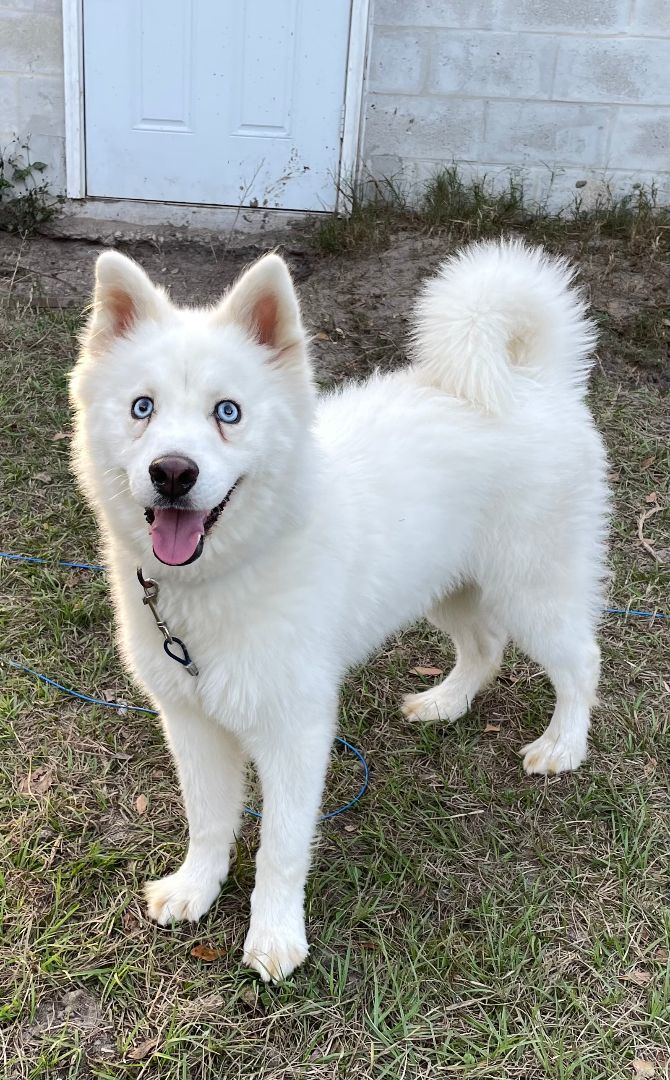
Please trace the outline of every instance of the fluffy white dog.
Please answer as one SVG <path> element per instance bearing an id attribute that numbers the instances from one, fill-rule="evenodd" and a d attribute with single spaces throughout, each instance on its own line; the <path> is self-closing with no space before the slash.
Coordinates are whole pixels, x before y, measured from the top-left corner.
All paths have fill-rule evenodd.
<path id="1" fill-rule="evenodd" d="M 583 398 L 595 335 L 566 265 L 518 242 L 476 245 L 446 262 L 418 301 L 412 367 L 316 399 L 298 303 L 286 265 L 275 253 L 251 266 L 216 308 L 177 309 L 136 264 L 117 252 L 98 259 L 94 305 L 70 388 L 76 415 L 76 473 L 100 523 L 125 661 L 156 704 L 177 766 L 190 828 L 189 850 L 179 870 L 146 886 L 149 915 L 160 923 L 203 916 L 226 879 L 243 798 L 245 760 L 253 759 L 263 787 L 263 819 L 244 960 L 268 980 L 286 976 L 305 959 L 304 890 L 327 764 L 337 724 L 339 687 L 345 673 L 396 631 L 424 615 L 455 640 L 457 660 L 445 681 L 404 701 L 404 714 L 419 720 L 452 720 L 464 714 L 481 688 L 494 677 L 510 637 L 547 671 L 556 691 L 556 708 L 545 732 L 522 751 L 527 773 L 558 773 L 583 762 L 600 663 L 595 631 L 603 599 L 607 497 L 604 448 Z M 171 632 L 184 641 L 200 672 L 195 677 L 168 657 L 136 576 L 138 566 L 161 586 L 158 607 Z"/>

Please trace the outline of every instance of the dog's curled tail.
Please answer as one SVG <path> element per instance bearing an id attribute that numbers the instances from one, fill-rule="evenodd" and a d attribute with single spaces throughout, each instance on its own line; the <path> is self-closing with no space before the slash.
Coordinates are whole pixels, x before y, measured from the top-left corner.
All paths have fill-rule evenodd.
<path id="1" fill-rule="evenodd" d="M 412 349 L 416 371 L 435 385 L 494 415 L 510 410 L 535 384 L 583 396 L 596 338 L 595 326 L 586 315 L 586 304 L 573 284 L 574 271 L 565 260 L 547 255 L 542 249 L 529 247 L 519 240 L 475 243 L 447 260 L 434 278 L 426 284 L 417 306 Z"/>

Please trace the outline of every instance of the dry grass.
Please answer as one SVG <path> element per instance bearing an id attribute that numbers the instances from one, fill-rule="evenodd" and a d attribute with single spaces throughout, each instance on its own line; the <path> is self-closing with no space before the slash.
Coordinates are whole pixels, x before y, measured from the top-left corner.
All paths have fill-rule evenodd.
<path id="1" fill-rule="evenodd" d="M 578 193 L 560 213 L 549 213 L 546 204 L 530 200 L 525 193 L 522 180 L 511 178 L 503 189 L 490 178 L 466 182 L 456 166 L 439 170 L 420 190 L 411 192 L 394 179 L 368 179 L 345 185 L 343 196 L 348 213 L 326 217 L 314 231 L 314 244 L 322 253 L 357 252 L 383 247 L 401 229 L 443 234 L 454 244 L 500 235 L 501 231 L 522 232 L 530 240 L 552 247 L 577 241 L 582 250 L 603 238 L 616 240 L 632 252 L 649 254 L 668 251 L 670 243 L 670 209 L 659 204 L 655 187 L 636 186 L 627 196 L 617 196 L 607 189 L 587 207 Z"/>
<path id="2" fill-rule="evenodd" d="M 365 750 L 371 767 L 371 791 L 356 810 L 321 827 L 308 900 L 312 957 L 284 987 L 265 987 L 240 965 L 258 829 L 245 822 L 232 876 L 213 911 L 199 926 L 163 930 L 147 922 L 140 899 L 142 882 L 176 864 L 187 836 L 174 774 L 156 723 L 136 714 L 123 716 L 66 699 L 13 671 L 0 667 L 1 939 L 0 959 L 1 1074 L 9 1080 L 86 1077 L 200 1080 L 207 1078 L 417 1078 L 454 1075 L 502 1080 L 605 1080 L 631 1076 L 634 1058 L 646 1060 L 663 1076 L 670 1056 L 670 913 L 668 901 L 670 687 L 668 683 L 669 623 L 611 617 L 603 624 L 604 674 L 590 760 L 578 774 L 546 780 L 522 775 L 517 749 L 542 729 L 552 705 L 545 677 L 511 653 L 497 682 L 468 717 L 449 728 L 411 724 L 397 710 L 401 692 L 418 688 L 416 664 L 450 665 L 449 646 L 424 625 L 399 637 L 346 683 L 340 729 Z M 58 557 L 96 558 L 94 524 L 71 487 L 67 459 L 65 379 L 73 353 L 75 317 L 6 308 L 2 321 L 0 534 L 3 548 Z M 115 655 L 104 577 L 0 563 L 0 650 L 79 688 L 139 702 Z M 619 606 L 668 609 L 669 514 L 664 509 L 648 521 L 648 538 L 666 561 L 659 564 L 640 548 L 636 522 L 653 494 L 667 506 L 670 445 L 669 400 L 653 389 L 633 389 L 600 376 L 594 385 L 593 404 L 610 446 L 615 494 L 612 597 Z M 337 760 L 329 787 L 329 803 L 354 790 L 359 779 L 349 759 Z M 205 965 L 190 950 L 203 941 L 223 950 L 221 960 Z M 145 813 L 137 813 L 137 796 L 148 799 Z M 645 327 L 636 348 L 649 348 Z"/>

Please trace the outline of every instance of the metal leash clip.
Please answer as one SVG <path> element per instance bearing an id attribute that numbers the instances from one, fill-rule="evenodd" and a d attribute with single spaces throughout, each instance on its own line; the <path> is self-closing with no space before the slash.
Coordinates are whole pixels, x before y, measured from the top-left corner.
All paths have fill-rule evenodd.
<path id="1" fill-rule="evenodd" d="M 143 603 L 148 606 L 155 620 L 157 626 L 164 638 L 163 645 L 164 650 L 169 657 L 183 666 L 190 675 L 198 676 L 198 668 L 192 659 L 184 642 L 179 638 L 172 635 L 166 622 L 161 616 L 157 606 L 159 591 L 158 583 L 154 580 L 144 578 L 141 567 L 137 567 L 137 574 L 138 580 L 144 592 Z"/>

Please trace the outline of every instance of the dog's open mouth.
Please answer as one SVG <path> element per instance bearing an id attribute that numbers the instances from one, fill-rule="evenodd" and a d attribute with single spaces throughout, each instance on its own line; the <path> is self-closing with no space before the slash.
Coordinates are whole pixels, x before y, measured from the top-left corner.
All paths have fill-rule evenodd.
<path id="1" fill-rule="evenodd" d="M 205 536 L 215 523 L 226 506 L 239 482 L 238 480 L 219 504 L 210 510 L 192 510 L 175 507 L 146 507 L 145 516 L 150 528 L 154 555 L 161 562 L 168 565 L 187 565 L 197 560 L 203 552 Z"/>

